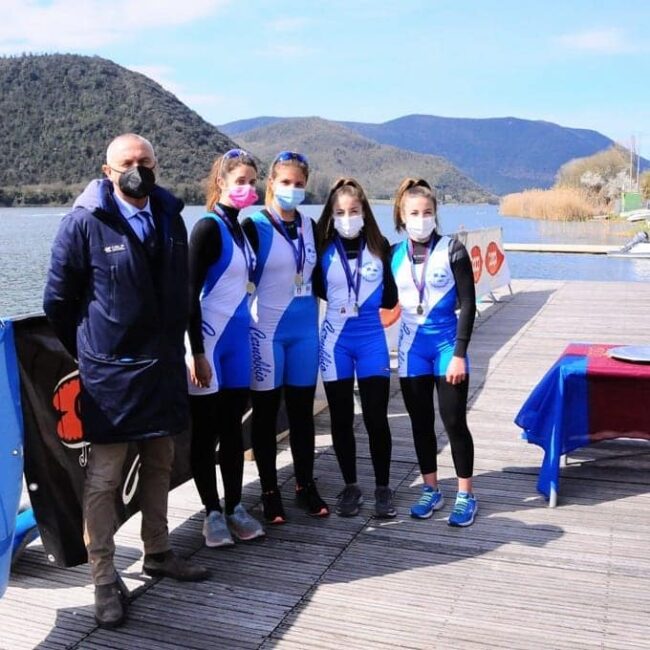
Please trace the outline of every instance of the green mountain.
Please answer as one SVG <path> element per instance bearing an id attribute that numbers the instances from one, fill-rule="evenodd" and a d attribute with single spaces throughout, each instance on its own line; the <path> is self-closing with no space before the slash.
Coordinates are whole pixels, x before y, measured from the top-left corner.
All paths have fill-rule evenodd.
<path id="1" fill-rule="evenodd" d="M 160 183 L 192 202 L 202 201 L 201 180 L 206 177 L 215 157 L 236 145 L 227 137 L 151 79 L 102 58 L 55 54 L 0 58 L 0 204 L 52 202 L 69 202 L 87 181 L 100 175 L 107 145 L 115 136 L 125 132 L 136 132 L 149 139 L 154 145 L 158 158 Z"/>
<path id="2" fill-rule="evenodd" d="M 158 181 L 189 202 L 200 203 L 203 199 L 202 182 L 216 156 L 237 145 L 216 127 L 208 123 L 153 80 L 102 58 L 65 54 L 0 57 L 0 205 L 52 203 L 68 204 L 89 180 L 100 176 L 108 143 L 119 133 L 137 132 L 154 143 L 158 158 Z M 344 174 L 358 177 L 372 198 L 390 198 L 402 177 L 417 175 L 429 179 L 447 200 L 483 201 L 495 198 L 442 158 L 410 152 L 379 144 L 339 124 L 319 119 L 257 118 L 245 124 L 264 127 L 247 132 L 240 142 L 255 155 L 268 163 L 279 150 L 290 148 L 306 151 L 312 162 L 311 200 L 321 202 L 334 178 Z"/>
<path id="3" fill-rule="evenodd" d="M 502 194 L 533 187 L 547 188 L 551 186 L 560 167 L 569 160 L 593 154 L 611 146 L 613 141 L 596 131 L 563 127 L 549 122 L 524 120 L 511 117 L 483 119 L 450 118 L 427 115 L 409 115 L 379 124 L 348 122 L 338 123 L 376 142 L 416 152 L 440 156 L 448 160 L 462 172 L 492 192 Z M 228 123 L 219 128 L 233 137 L 244 136 L 247 130 L 282 121 L 288 118 L 259 117 Z"/>
<path id="4" fill-rule="evenodd" d="M 318 118 L 293 118 L 274 122 L 253 130 L 240 133 L 237 138 L 240 145 L 254 152 L 263 160 L 270 162 L 279 151 L 288 149 L 303 152 L 308 156 L 312 173 L 308 188 L 316 200 L 322 200 L 335 179 L 340 176 L 353 176 L 359 180 L 370 197 L 376 199 L 390 199 L 403 178 L 407 176 L 425 177 L 435 186 L 443 200 L 474 202 L 493 200 L 493 196 L 460 172 L 443 158 L 411 152 L 380 144 L 359 135 L 339 124 Z"/>

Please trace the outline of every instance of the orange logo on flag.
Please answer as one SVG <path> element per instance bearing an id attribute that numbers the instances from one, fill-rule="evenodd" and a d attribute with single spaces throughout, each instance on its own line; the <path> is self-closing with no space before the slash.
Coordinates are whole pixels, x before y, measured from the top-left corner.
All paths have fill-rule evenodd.
<path id="1" fill-rule="evenodd" d="M 83 430 L 79 410 L 79 401 L 80 387 L 79 372 L 75 371 L 61 379 L 55 388 L 52 403 L 58 417 L 56 432 L 62 443 L 71 447 L 78 447 L 87 444 L 83 439 Z"/>

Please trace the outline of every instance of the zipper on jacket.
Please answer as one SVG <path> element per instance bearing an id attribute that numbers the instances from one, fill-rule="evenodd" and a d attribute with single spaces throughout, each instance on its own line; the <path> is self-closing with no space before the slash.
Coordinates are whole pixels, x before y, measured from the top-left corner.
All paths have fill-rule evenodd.
<path id="1" fill-rule="evenodd" d="M 114 315 L 115 309 L 116 295 L 117 273 L 117 265 L 110 265 L 110 299 L 109 312 Z"/>

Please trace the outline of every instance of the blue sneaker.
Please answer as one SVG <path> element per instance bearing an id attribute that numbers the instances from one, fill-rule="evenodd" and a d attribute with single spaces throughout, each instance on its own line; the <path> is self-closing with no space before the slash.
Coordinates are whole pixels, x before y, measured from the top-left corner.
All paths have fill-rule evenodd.
<path id="1" fill-rule="evenodd" d="M 225 517 L 222 512 L 216 511 L 211 511 L 206 516 L 203 525 L 203 533 L 205 540 L 205 545 L 209 547 L 220 547 L 233 545 L 234 541 L 229 530 Z"/>
<path id="2" fill-rule="evenodd" d="M 472 493 L 465 492 L 458 492 L 453 510 L 448 519 L 448 524 L 451 526 L 465 527 L 473 524 L 478 508 L 477 500 Z"/>
<path id="3" fill-rule="evenodd" d="M 265 536 L 265 532 L 261 524 L 247 512 L 241 503 L 235 507 L 232 515 L 227 515 L 226 517 L 230 531 L 235 538 L 241 541 L 246 541 Z"/>
<path id="4" fill-rule="evenodd" d="M 412 517 L 420 519 L 426 519 L 431 517 L 434 511 L 439 510 L 444 504 L 444 499 L 442 494 L 438 488 L 434 488 L 426 484 L 422 486 L 422 492 L 418 502 L 413 505 L 410 510 L 410 513 Z"/>

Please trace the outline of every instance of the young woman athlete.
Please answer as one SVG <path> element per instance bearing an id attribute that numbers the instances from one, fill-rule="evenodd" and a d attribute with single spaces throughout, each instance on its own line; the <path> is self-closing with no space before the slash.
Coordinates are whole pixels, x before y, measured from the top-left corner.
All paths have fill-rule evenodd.
<path id="1" fill-rule="evenodd" d="M 244 222 L 244 230 L 256 254 L 257 264 L 254 275 L 256 295 L 250 332 L 252 363 L 252 443 L 260 478 L 264 516 L 267 523 L 283 523 L 286 519 L 277 479 L 276 458 L 276 423 L 283 391 L 289 421 L 290 441 L 296 481 L 295 492 L 297 500 L 311 516 L 326 516 L 330 511 L 316 489 L 313 476 L 315 438 L 313 408 L 318 366 L 318 316 L 317 301 L 312 289 L 312 273 L 316 263 L 316 252 L 313 221 L 301 215 L 297 208 L 304 200 L 309 171 L 307 158 L 299 153 L 283 151 L 272 162 L 267 183 L 265 207 Z"/>
<path id="2" fill-rule="evenodd" d="M 250 540 L 264 535 L 263 527 L 241 505 L 243 466 L 242 419 L 249 396 L 250 370 L 250 305 L 255 256 L 238 222 L 239 210 L 252 204 L 258 199 L 254 188 L 257 178 L 257 167 L 250 155 L 238 148 L 227 152 L 215 161 L 208 179 L 206 215 L 197 222 L 191 233 L 189 253 L 191 298 L 188 360 L 190 401 L 192 421 L 191 464 L 193 476 L 206 511 L 203 531 L 206 545 L 212 547 L 232 545 L 233 539 Z M 225 491 L 225 513 L 222 512 L 217 487 L 214 463 L 217 438 L 219 442 L 219 463 Z"/>
<path id="3" fill-rule="evenodd" d="M 424 483 L 419 501 L 411 507 L 411 515 L 416 518 L 428 518 L 443 505 L 443 496 L 438 487 L 436 435 L 434 429 L 434 385 L 437 391 L 441 418 L 449 437 L 454 465 L 458 479 L 458 490 L 454 507 L 447 521 L 451 526 L 470 526 L 477 512 L 477 501 L 472 491 L 474 450 L 472 437 L 466 422 L 469 375 L 467 352 L 475 315 L 475 293 L 471 263 L 465 247 L 458 241 L 438 232 L 436 195 L 426 180 L 406 178 L 398 189 L 394 206 L 395 227 L 399 231 L 406 230 L 408 238 L 393 248 L 392 269 L 398 289 L 402 315 L 398 347 L 400 383 L 406 407 L 411 420 L 415 448 Z M 457 304 L 461 307 L 459 317 L 455 312 Z"/>
<path id="4" fill-rule="evenodd" d="M 397 291 L 390 269 L 390 249 L 387 240 L 381 235 L 365 193 L 357 180 L 343 177 L 332 186 L 318 225 L 319 263 L 315 279 L 316 292 L 327 301 L 327 310 L 320 334 L 320 368 L 330 411 L 333 445 L 345 484 L 337 502 L 336 511 L 340 516 L 353 516 L 359 513 L 363 498 L 357 482 L 355 437 L 353 432 L 354 410 L 353 386 L 356 374 L 375 476 L 375 517 L 391 518 L 396 515 L 389 480 L 392 443 L 387 415 L 390 375 L 389 355 L 386 338 L 379 314 L 379 308 L 393 309 L 397 303 Z"/>

